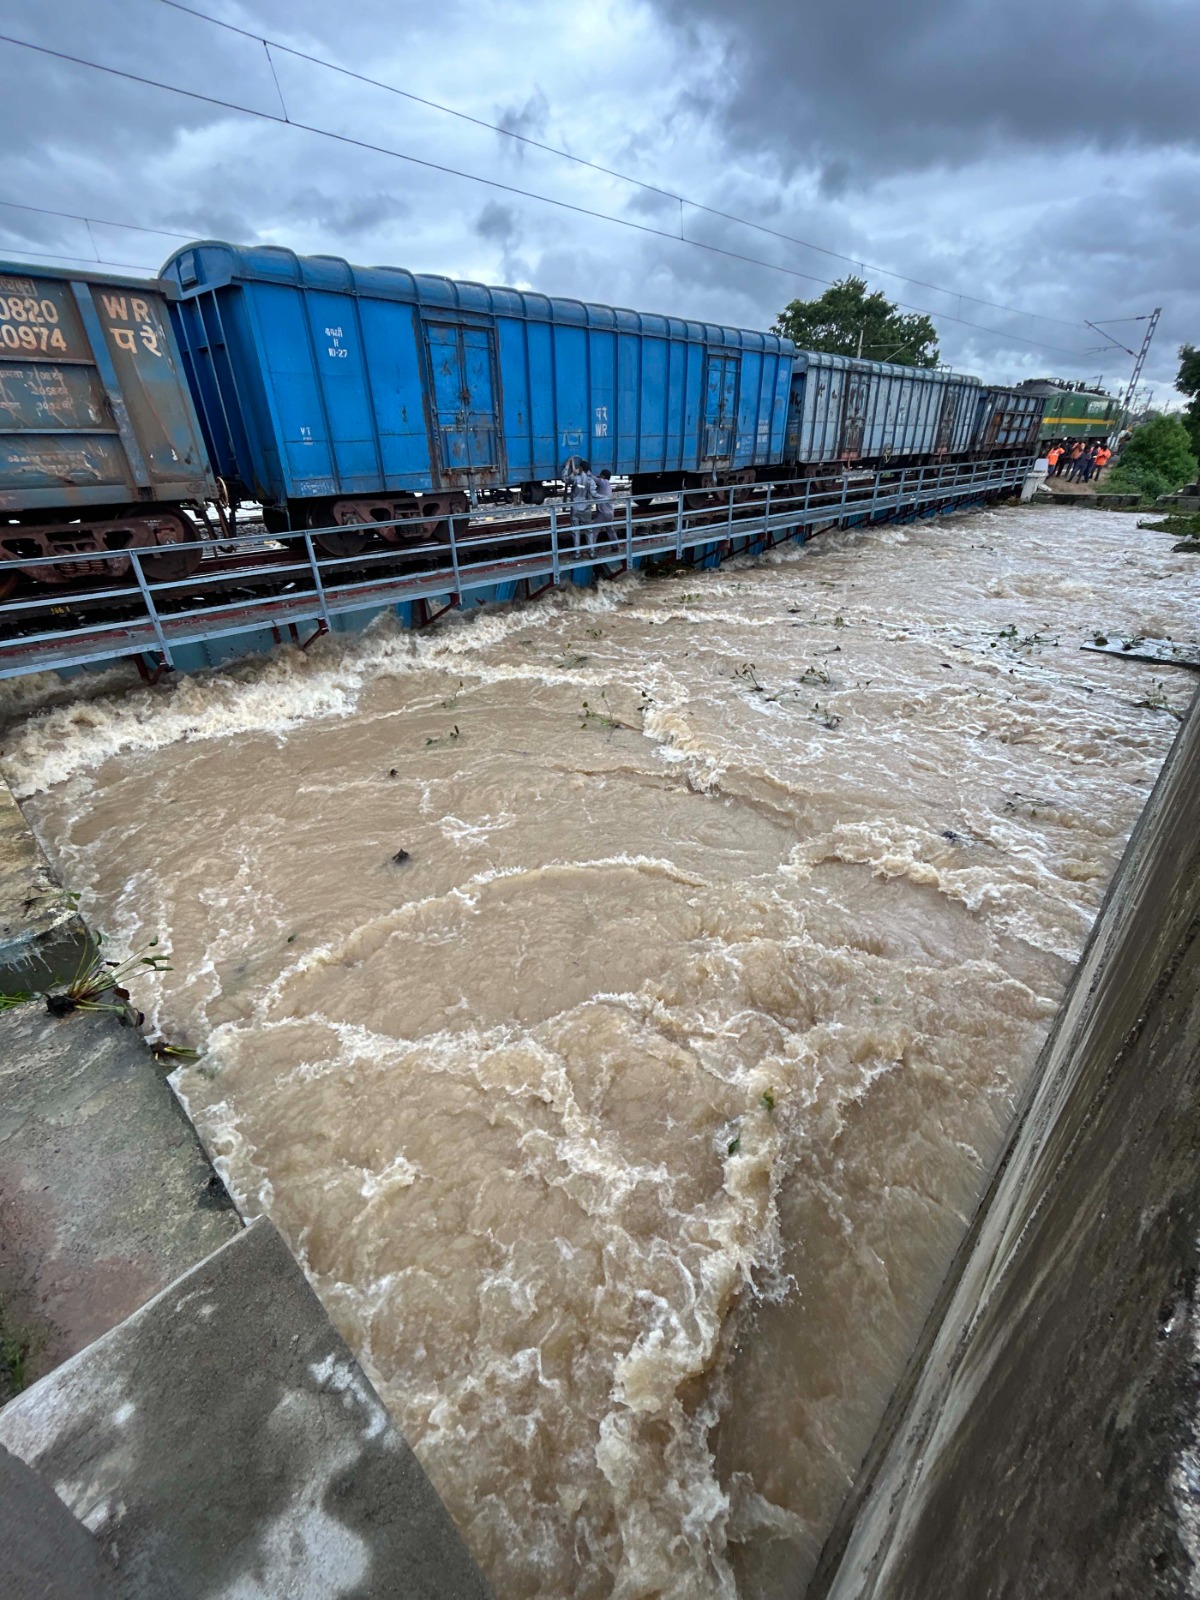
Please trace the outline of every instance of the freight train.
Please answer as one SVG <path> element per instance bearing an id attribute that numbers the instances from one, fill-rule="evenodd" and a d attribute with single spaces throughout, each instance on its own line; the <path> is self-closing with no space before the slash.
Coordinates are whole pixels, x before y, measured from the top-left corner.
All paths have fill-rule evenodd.
<path id="1" fill-rule="evenodd" d="M 133 564 L 112 553 L 134 548 L 150 581 L 186 579 L 200 566 L 202 537 L 227 532 L 239 506 L 255 504 L 269 532 L 307 528 L 325 555 L 352 556 L 369 543 L 449 542 L 449 527 L 483 499 L 512 495 L 539 505 L 580 459 L 629 481 L 636 501 L 679 490 L 697 507 L 720 486 L 751 498 L 757 485 L 884 467 L 1034 454 L 1042 418 L 1041 397 L 957 374 L 802 351 L 777 335 L 384 268 L 355 268 L 341 259 L 208 241 L 177 250 L 154 281 L 0 263 L 0 553 L 9 593 L 21 575 L 38 585 L 118 582 Z"/>

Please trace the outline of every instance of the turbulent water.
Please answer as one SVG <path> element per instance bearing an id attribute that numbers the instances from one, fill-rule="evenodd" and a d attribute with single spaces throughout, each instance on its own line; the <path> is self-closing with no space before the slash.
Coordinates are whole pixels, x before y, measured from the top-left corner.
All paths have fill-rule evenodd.
<path id="1" fill-rule="evenodd" d="M 802 1587 L 959 1239 L 1123 845 L 1174 734 L 1190 676 L 1079 651 L 1095 632 L 1185 636 L 1195 630 L 1193 565 L 1117 514 L 1008 508 L 901 530 L 843 535 L 720 572 L 622 580 L 409 636 L 390 628 L 155 690 L 113 682 L 85 703 L 33 684 L 17 689 L 3 762 L 41 836 L 93 922 L 130 950 L 160 935 L 175 968 L 137 993 L 154 1029 L 205 1054 L 175 1082 L 244 1209 L 268 1211 L 283 1229 L 503 1597 L 773 1597 Z"/>

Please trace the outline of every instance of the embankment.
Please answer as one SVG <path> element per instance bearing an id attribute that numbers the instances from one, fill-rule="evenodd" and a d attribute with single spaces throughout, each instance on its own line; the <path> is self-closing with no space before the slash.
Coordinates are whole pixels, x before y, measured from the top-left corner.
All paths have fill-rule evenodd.
<path id="1" fill-rule="evenodd" d="M 929 1596 L 1138 1596 L 1194 1594 L 1200 1527 L 1197 1516 L 1200 1315 L 1196 1302 L 1200 1167 L 1200 717 L 1195 700 L 1122 861 L 1032 1082 L 1024 1111 L 853 1496 L 834 1531 L 809 1594 L 827 1600 L 925 1600 Z"/>

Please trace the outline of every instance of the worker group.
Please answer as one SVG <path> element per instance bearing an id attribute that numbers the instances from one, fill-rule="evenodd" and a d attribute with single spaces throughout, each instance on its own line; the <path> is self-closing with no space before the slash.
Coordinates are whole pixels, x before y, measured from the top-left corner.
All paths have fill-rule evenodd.
<path id="1" fill-rule="evenodd" d="M 1097 477 L 1111 458 L 1112 452 L 1101 439 L 1088 443 L 1078 440 L 1066 439 L 1052 444 L 1045 457 L 1048 464 L 1047 478 L 1063 478 L 1068 481 L 1086 483 Z"/>

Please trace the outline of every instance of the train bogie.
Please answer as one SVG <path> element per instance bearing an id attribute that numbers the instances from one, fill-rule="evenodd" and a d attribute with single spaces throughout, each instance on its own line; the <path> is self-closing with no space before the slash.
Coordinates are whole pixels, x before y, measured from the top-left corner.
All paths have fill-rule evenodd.
<path id="1" fill-rule="evenodd" d="M 201 243 L 180 250 L 163 269 L 182 289 L 174 316 L 214 462 L 236 491 L 306 521 L 315 507 L 338 518 L 349 507 L 376 521 L 381 507 L 414 526 L 438 524 L 472 498 L 511 487 L 528 503 L 539 504 L 572 456 L 633 480 L 637 489 L 679 487 L 772 468 L 782 456 L 793 350 L 788 340 L 765 334 L 382 268 L 360 269 L 333 257 L 300 258 L 288 250 Z"/>
<path id="2" fill-rule="evenodd" d="M 0 434 L 0 559 L 22 561 L 21 571 L 38 583 L 61 583 L 80 578 L 117 576 L 130 567 L 128 559 L 104 559 L 104 553 L 134 548 L 148 551 L 196 538 L 182 506 L 201 503 L 214 492 L 197 417 L 185 382 L 167 307 L 169 287 L 163 283 L 0 262 L 0 401 L 5 415 Z M 156 576 L 172 576 L 186 556 L 182 551 L 169 558 L 146 557 Z"/>

